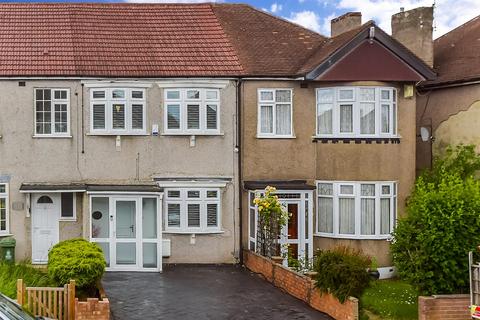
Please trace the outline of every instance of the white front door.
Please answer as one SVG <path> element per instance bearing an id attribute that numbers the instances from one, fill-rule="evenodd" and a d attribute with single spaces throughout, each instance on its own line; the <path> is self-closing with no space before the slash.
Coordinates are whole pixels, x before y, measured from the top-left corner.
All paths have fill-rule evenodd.
<path id="1" fill-rule="evenodd" d="M 36 194 L 32 196 L 32 212 L 31 216 L 32 230 L 32 262 L 38 264 L 44 264 L 48 262 L 48 253 L 51 248 L 52 247 L 59 242 L 59 224 L 60 202 L 59 194 Z"/>
<path id="2" fill-rule="evenodd" d="M 128 268 L 138 268 L 141 257 L 138 257 L 141 247 L 141 239 L 138 231 L 139 208 L 138 199 L 120 198 L 114 198 L 113 200 L 114 206 L 112 223 L 113 237 L 111 245 L 113 245 L 112 255 L 113 261 L 111 262 L 112 268 L 119 268 L 123 267 Z"/>

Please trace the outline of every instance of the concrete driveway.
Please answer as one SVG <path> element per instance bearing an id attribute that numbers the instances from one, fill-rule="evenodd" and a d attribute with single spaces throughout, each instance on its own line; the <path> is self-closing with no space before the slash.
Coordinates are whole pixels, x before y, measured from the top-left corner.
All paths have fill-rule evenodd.
<path id="1" fill-rule="evenodd" d="M 326 320 L 331 318 L 322 313 L 316 311 L 301 301 L 281 291 L 251 272 L 239 266 L 215 266 L 181 265 L 166 267 L 163 273 L 150 273 L 108 272 L 102 281 L 111 305 L 112 316 L 114 320 L 179 319 L 183 320 L 194 319 L 279 319 L 311 319 Z"/>

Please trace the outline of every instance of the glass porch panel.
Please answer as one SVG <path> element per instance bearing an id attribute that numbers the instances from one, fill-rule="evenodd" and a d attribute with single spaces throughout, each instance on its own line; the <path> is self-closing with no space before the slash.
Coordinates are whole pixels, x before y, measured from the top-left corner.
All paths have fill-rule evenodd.
<path id="1" fill-rule="evenodd" d="M 119 265 L 135 265 L 136 263 L 136 243 L 134 242 L 131 242 L 127 243 L 116 243 L 116 264 Z"/>
<path id="2" fill-rule="evenodd" d="M 116 239 L 131 239 L 136 237 L 136 201 L 126 200 L 116 201 Z"/>
<path id="3" fill-rule="evenodd" d="M 142 203 L 142 221 L 143 239 L 157 239 L 157 198 L 143 198 Z"/>
<path id="4" fill-rule="evenodd" d="M 156 268 L 157 266 L 157 243 L 143 243 L 143 267 L 146 268 Z"/>
<path id="5" fill-rule="evenodd" d="M 110 265 L 110 244 L 107 242 L 96 242 L 102 249 L 107 265 L 108 268 Z"/>
<path id="6" fill-rule="evenodd" d="M 91 212 L 92 217 L 91 218 L 92 238 L 109 238 L 110 234 L 109 225 L 110 227 L 109 220 L 109 198 L 105 197 L 92 197 Z"/>

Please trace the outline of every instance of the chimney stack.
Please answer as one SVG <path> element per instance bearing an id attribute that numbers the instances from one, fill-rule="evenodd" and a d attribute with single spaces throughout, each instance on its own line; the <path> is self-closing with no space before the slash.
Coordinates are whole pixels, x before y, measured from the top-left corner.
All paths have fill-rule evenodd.
<path id="1" fill-rule="evenodd" d="M 331 37 L 333 37 L 361 26 L 361 19 L 362 15 L 361 12 L 348 12 L 340 16 L 331 20 Z"/>
<path id="2" fill-rule="evenodd" d="M 420 7 L 408 11 L 400 10 L 400 12 L 392 16 L 391 24 L 392 28 L 392 37 L 401 43 L 431 67 L 433 67 L 433 7 Z"/>

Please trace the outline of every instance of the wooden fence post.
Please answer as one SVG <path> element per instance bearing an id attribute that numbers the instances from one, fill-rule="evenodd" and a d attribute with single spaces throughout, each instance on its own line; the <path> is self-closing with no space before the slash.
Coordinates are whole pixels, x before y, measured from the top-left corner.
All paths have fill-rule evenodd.
<path id="1" fill-rule="evenodd" d="M 68 319 L 71 320 L 75 320 L 75 280 L 70 280 L 70 282 L 68 286 Z"/>
<path id="2" fill-rule="evenodd" d="M 25 286 L 23 280 L 24 279 L 17 279 L 17 301 L 20 306 L 23 306 L 24 302 L 25 294 Z"/>

